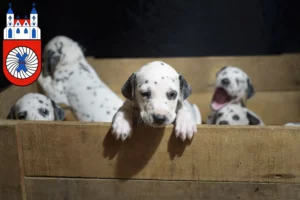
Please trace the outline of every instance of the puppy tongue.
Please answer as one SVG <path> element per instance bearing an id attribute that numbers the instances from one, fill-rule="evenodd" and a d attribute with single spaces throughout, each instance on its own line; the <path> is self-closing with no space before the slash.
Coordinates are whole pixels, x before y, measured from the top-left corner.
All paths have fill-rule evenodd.
<path id="1" fill-rule="evenodd" d="M 213 99 L 211 105 L 213 110 L 218 110 L 220 109 L 227 103 L 231 100 L 231 98 L 223 88 L 217 88 L 214 94 Z"/>

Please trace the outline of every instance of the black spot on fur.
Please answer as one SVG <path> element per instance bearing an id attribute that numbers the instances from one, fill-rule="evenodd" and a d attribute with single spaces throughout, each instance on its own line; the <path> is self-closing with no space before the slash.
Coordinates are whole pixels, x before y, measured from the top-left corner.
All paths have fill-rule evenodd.
<path id="1" fill-rule="evenodd" d="M 237 115 L 235 115 L 231 118 L 236 121 L 240 119 L 241 118 Z"/>
<path id="2" fill-rule="evenodd" d="M 41 115 L 45 118 L 49 115 L 49 111 L 47 109 L 39 108 L 38 111 L 40 114 Z"/>
<path id="3" fill-rule="evenodd" d="M 97 94 L 94 90 L 93 95 L 96 96 L 97 96 Z"/>
<path id="4" fill-rule="evenodd" d="M 236 79 L 237 86 L 238 85 L 239 85 L 240 82 L 239 79 Z"/>
<path id="5" fill-rule="evenodd" d="M 103 108 L 103 105 L 100 105 L 100 108 Z"/>
<path id="6" fill-rule="evenodd" d="M 164 63 L 161 63 L 161 65 L 164 65 Z"/>
<path id="7" fill-rule="evenodd" d="M 145 83 L 148 83 L 148 80 L 146 80 Z"/>
<path id="8" fill-rule="evenodd" d="M 44 102 L 42 100 L 38 100 L 40 101 L 38 102 L 42 104 Z"/>
<path id="9" fill-rule="evenodd" d="M 161 78 L 164 79 L 164 77 Z"/>
<path id="10" fill-rule="evenodd" d="M 139 89 L 141 86 L 143 85 L 139 85 Z"/>
<path id="11" fill-rule="evenodd" d="M 88 90 L 90 90 L 92 88 L 88 86 L 87 89 Z"/>
<path id="12" fill-rule="evenodd" d="M 63 71 L 58 71 L 59 74 L 63 73 L 61 72 Z"/>
<path id="13" fill-rule="evenodd" d="M 105 112 L 109 115 L 110 113 L 110 111 Z"/>
<path id="14" fill-rule="evenodd" d="M 84 64 L 80 63 L 79 64 L 81 69 L 88 72 L 89 73 L 90 73 L 89 68 L 88 70 L 88 66 L 87 68 Z"/>
<path id="15" fill-rule="evenodd" d="M 224 71 L 222 74 L 223 76 L 227 74 L 227 71 Z"/>
<path id="16" fill-rule="evenodd" d="M 224 114 L 222 113 L 218 113 L 218 115 L 216 116 L 220 117 Z"/>
<path id="17" fill-rule="evenodd" d="M 116 107 L 113 107 L 113 110 L 117 110 Z"/>
<path id="18" fill-rule="evenodd" d="M 154 83 L 157 84 L 156 80 Z"/>
<path id="19" fill-rule="evenodd" d="M 63 94 L 62 90 L 61 92 L 60 90 L 60 94 Z"/>
<path id="20" fill-rule="evenodd" d="M 63 86 L 63 89 L 66 90 L 66 88 L 67 87 Z"/>
<path id="21" fill-rule="evenodd" d="M 86 117 L 89 118 L 91 116 L 87 114 Z"/>
<path id="22" fill-rule="evenodd" d="M 69 75 L 70 76 L 75 72 L 70 72 Z"/>
<path id="23" fill-rule="evenodd" d="M 30 104 L 30 102 L 27 103 Z"/>
<path id="24" fill-rule="evenodd" d="M 234 73 L 240 73 L 238 71 L 234 71 Z"/>
<path id="25" fill-rule="evenodd" d="M 231 108 L 229 112 L 232 113 L 233 111 Z"/>
<path id="26" fill-rule="evenodd" d="M 49 106 L 46 102 L 46 106 L 48 107 Z"/>

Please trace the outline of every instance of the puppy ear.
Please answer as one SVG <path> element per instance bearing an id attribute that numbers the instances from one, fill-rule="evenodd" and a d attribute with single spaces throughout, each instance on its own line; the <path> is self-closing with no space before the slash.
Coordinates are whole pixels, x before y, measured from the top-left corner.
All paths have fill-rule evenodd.
<path id="1" fill-rule="evenodd" d="M 216 74 L 216 78 L 219 74 L 219 73 L 226 69 L 228 66 L 226 66 L 222 67 Z"/>
<path id="2" fill-rule="evenodd" d="M 128 79 L 124 85 L 123 86 L 121 90 L 123 96 L 128 99 L 132 101 L 134 97 L 135 92 L 136 78 L 136 73 L 133 73 Z"/>
<path id="3" fill-rule="evenodd" d="M 53 107 L 54 111 L 55 120 L 59 121 L 63 121 L 65 117 L 65 111 L 58 105 L 52 100 L 51 99 L 51 103 Z"/>
<path id="4" fill-rule="evenodd" d="M 182 100 L 185 100 L 186 99 L 191 95 L 192 91 L 191 87 L 189 85 L 182 75 L 179 75 L 180 86 L 180 90 L 182 98 Z"/>
<path id="5" fill-rule="evenodd" d="M 249 111 L 247 111 L 247 117 L 249 121 L 249 125 L 257 125 L 262 124 L 260 119 L 253 113 Z"/>
<path id="6" fill-rule="evenodd" d="M 249 78 L 247 80 L 247 87 L 248 85 L 247 90 L 247 99 L 249 99 L 254 96 L 255 92 L 254 88 Z"/>
<path id="7" fill-rule="evenodd" d="M 60 56 L 56 55 L 55 56 L 55 52 L 51 50 L 47 50 L 46 55 L 46 60 L 45 57 L 43 61 L 42 65 L 43 63 L 42 70 L 42 74 L 44 77 L 51 76 L 52 76 L 58 63 L 60 60 Z"/>
<path id="8" fill-rule="evenodd" d="M 7 119 L 17 119 L 16 116 L 15 110 L 15 106 L 16 105 L 12 106 L 9 113 L 6 118 Z"/>

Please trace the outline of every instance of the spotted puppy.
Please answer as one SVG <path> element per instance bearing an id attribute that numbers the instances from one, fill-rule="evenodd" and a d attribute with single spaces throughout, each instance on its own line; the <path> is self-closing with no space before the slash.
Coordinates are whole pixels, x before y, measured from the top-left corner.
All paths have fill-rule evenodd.
<path id="1" fill-rule="evenodd" d="M 252 111 L 245 107 L 244 107 L 240 104 L 228 104 L 224 106 L 221 109 L 216 112 L 216 116 L 213 121 L 212 124 L 221 125 L 264 125 L 263 121 Z"/>
<path id="2" fill-rule="evenodd" d="M 296 122 L 290 122 L 288 123 L 287 123 L 283 126 L 300 126 L 300 123 Z"/>
<path id="3" fill-rule="evenodd" d="M 197 131 L 196 124 L 201 124 L 201 115 L 197 105 L 191 104 L 186 100 L 191 93 L 191 89 L 186 80 L 179 74 L 168 64 L 160 61 L 155 61 L 147 64 L 142 67 L 136 72 L 132 74 L 122 88 L 122 93 L 126 100 L 122 106 L 115 115 L 112 124 L 112 131 L 116 138 L 117 139 L 121 138 L 124 142 L 126 138 L 131 136 L 131 133 L 133 124 L 142 123 L 154 127 L 162 127 L 174 123 L 175 125 L 175 134 L 184 141 L 186 138 L 191 139 Z"/>
<path id="4" fill-rule="evenodd" d="M 44 49 L 43 56 L 43 70 L 44 68 L 43 74 L 39 77 L 38 82 L 48 96 L 56 102 L 65 104 L 73 110 L 78 120 L 89 122 L 111 122 L 114 115 L 118 108 L 123 104 L 123 100 L 116 95 L 105 83 L 103 83 L 91 65 L 86 60 L 83 52 L 78 43 L 67 37 L 63 36 L 57 36 L 48 42 Z"/>
<path id="5" fill-rule="evenodd" d="M 7 117 L 7 119 L 23 120 L 34 120 L 55 121 L 59 121 L 64 120 L 65 116 L 65 113 L 63 109 L 52 100 L 49 98 L 41 94 L 35 93 L 28 93 L 18 100 L 15 105 L 11 107 L 10 111 Z"/>
<path id="6" fill-rule="evenodd" d="M 240 68 L 232 66 L 226 66 L 217 72 L 216 77 L 215 91 L 214 92 L 210 107 L 212 111 L 208 119 L 208 124 L 212 124 L 214 120 L 215 112 L 219 110 L 226 105 L 231 104 L 241 104 L 245 106 L 246 101 L 254 96 L 255 91 L 249 76 L 243 71 Z"/>

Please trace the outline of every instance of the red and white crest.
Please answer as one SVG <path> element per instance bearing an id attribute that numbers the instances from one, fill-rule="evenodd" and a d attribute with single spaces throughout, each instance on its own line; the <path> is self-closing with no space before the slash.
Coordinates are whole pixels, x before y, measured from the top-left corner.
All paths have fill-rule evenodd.
<path id="1" fill-rule="evenodd" d="M 41 32 L 38 26 L 38 15 L 35 8 L 35 4 L 33 4 L 29 19 L 25 15 L 24 19 L 20 19 L 17 15 L 16 19 L 11 7 L 11 4 L 9 4 L 9 8 L 6 15 L 6 28 L 4 29 L 3 52 L 3 71 L 6 78 L 13 84 L 19 86 L 26 86 L 31 84 L 35 82 L 38 78 L 41 72 Z"/>

